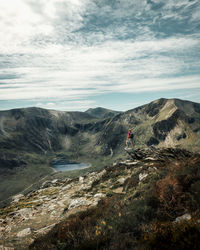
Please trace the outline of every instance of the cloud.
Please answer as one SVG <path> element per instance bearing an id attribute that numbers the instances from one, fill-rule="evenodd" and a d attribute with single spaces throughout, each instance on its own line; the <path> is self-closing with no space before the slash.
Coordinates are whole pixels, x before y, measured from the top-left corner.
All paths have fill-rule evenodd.
<path id="1" fill-rule="evenodd" d="M 30 0 L 0 1 L 0 28 L 4 35 L 0 41 L 0 100 L 33 100 L 37 103 L 41 103 L 43 107 L 50 107 L 57 103 L 63 108 L 60 100 L 68 100 L 75 106 L 93 104 L 89 99 L 97 95 L 115 92 L 138 93 L 165 90 L 172 90 L 197 88 L 200 77 L 199 72 L 199 31 L 197 25 L 198 15 L 196 11 L 199 7 L 198 1 L 181 0 L 147 0 L 130 0 L 110 1 L 104 0 L 100 1 L 94 0 L 51 0 L 47 1 L 41 0 L 36 1 Z"/>
<path id="2" fill-rule="evenodd" d="M 76 98 L 89 97 L 96 94 L 114 91 L 145 91 L 148 89 L 140 84 L 143 80 L 147 81 L 151 90 L 151 82 L 158 78 L 161 86 L 157 85 L 157 90 L 163 87 L 163 78 L 180 74 L 187 66 L 184 51 L 188 52 L 192 52 L 194 48 L 199 46 L 199 41 L 190 38 L 186 39 L 182 38 L 169 38 L 169 39 L 146 41 L 141 42 L 137 41 L 117 41 L 109 42 L 96 46 L 86 46 L 66 48 L 64 45 L 62 48 L 62 55 L 59 48 L 55 48 L 56 53 L 54 55 L 54 49 L 44 49 L 43 54 L 36 55 L 31 58 L 33 67 L 26 67 L 27 63 L 27 54 L 25 57 L 21 56 L 21 67 L 12 68 L 11 70 L 3 71 L 10 75 L 14 70 L 16 75 L 21 75 L 21 78 L 1 80 L 0 90 L 0 99 L 3 100 L 39 98 L 56 97 L 73 99 Z M 12 86 L 11 89 L 6 87 Z"/>

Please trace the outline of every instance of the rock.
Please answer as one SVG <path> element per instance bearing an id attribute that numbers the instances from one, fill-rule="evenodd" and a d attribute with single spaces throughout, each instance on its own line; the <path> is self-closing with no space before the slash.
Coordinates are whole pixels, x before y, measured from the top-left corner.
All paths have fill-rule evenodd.
<path id="1" fill-rule="evenodd" d="M 70 184 L 67 185 L 62 187 L 61 190 L 64 191 L 71 188 L 73 186 Z"/>
<path id="2" fill-rule="evenodd" d="M 2 245 L 0 245 L 0 250 L 14 250 L 14 248 L 12 247 L 6 247 Z"/>
<path id="3" fill-rule="evenodd" d="M 55 224 L 56 223 L 52 224 L 43 228 L 40 229 L 34 232 L 36 234 L 40 234 L 41 235 L 45 234 L 52 229 L 55 225 Z"/>
<path id="4" fill-rule="evenodd" d="M 124 184 L 127 178 L 121 177 L 123 178 L 121 178 L 116 181 L 122 185 Z"/>
<path id="5" fill-rule="evenodd" d="M 23 198 L 24 198 L 24 195 L 23 194 L 19 194 L 12 197 L 13 200 L 12 203 L 16 203 L 17 202 Z"/>
<path id="6" fill-rule="evenodd" d="M 181 216 L 176 218 L 175 221 L 176 222 L 180 222 L 186 220 L 190 220 L 192 218 L 190 214 L 187 213 Z"/>
<path id="7" fill-rule="evenodd" d="M 23 230 L 19 232 L 18 231 L 17 237 L 23 237 L 27 236 L 31 234 L 31 229 L 29 228 L 27 228 Z"/>
<path id="8" fill-rule="evenodd" d="M 139 181 L 141 181 L 148 176 L 148 173 L 140 173 L 139 176 Z"/>
<path id="9" fill-rule="evenodd" d="M 134 149 L 132 148 L 125 147 L 124 150 L 129 153 L 133 153 L 134 151 Z"/>
<path id="10" fill-rule="evenodd" d="M 48 211 L 51 211 L 55 209 L 55 204 L 53 204 L 48 207 Z"/>
<path id="11" fill-rule="evenodd" d="M 58 179 L 54 179 L 53 181 L 52 179 L 52 184 L 54 184 L 58 182 Z"/>
<path id="12" fill-rule="evenodd" d="M 104 168 L 104 170 L 98 173 L 97 176 L 98 179 L 102 178 L 106 173 L 107 172 Z"/>
<path id="13" fill-rule="evenodd" d="M 84 184 L 81 185 L 80 188 L 82 191 L 90 189 L 93 182 L 94 181 L 91 182 L 90 180 L 88 183 Z"/>
<path id="14" fill-rule="evenodd" d="M 65 207 L 64 203 L 63 202 L 65 201 L 60 200 L 62 201 L 58 201 L 57 203 L 61 208 Z"/>
<path id="15" fill-rule="evenodd" d="M 94 195 L 94 198 L 104 198 L 106 195 L 102 193 L 98 193 Z"/>
<path id="16" fill-rule="evenodd" d="M 73 200 L 72 200 L 69 205 L 68 210 L 82 206 L 87 206 L 93 204 L 91 202 L 85 199 L 81 198 Z"/>
<path id="17" fill-rule="evenodd" d="M 79 178 L 79 182 L 82 183 L 84 182 L 84 177 L 80 176 Z"/>
<path id="18" fill-rule="evenodd" d="M 123 192 L 123 187 L 119 187 L 117 188 L 112 190 L 114 194 L 115 193 L 122 194 Z"/>
<path id="19" fill-rule="evenodd" d="M 69 178 L 65 178 L 63 181 L 63 183 L 67 184 L 68 183 L 72 181 L 73 180 Z"/>
<path id="20" fill-rule="evenodd" d="M 57 179 L 55 179 L 51 181 L 53 187 L 54 186 L 59 186 L 57 185 L 61 184 L 59 180 Z"/>
<path id="21" fill-rule="evenodd" d="M 41 189 L 47 188 L 52 186 L 52 182 L 50 181 L 46 181 L 42 184 Z"/>
<path id="22" fill-rule="evenodd" d="M 30 208 L 24 208 L 17 211 L 17 213 L 18 213 L 22 216 L 24 217 L 25 216 L 29 217 L 32 211 L 32 209 Z"/>

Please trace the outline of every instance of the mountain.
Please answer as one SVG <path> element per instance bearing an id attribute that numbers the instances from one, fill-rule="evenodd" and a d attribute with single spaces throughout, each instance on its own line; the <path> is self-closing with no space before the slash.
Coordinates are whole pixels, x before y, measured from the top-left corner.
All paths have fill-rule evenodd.
<path id="1" fill-rule="evenodd" d="M 120 113 L 121 113 L 121 112 L 108 109 L 102 108 L 103 107 L 98 107 L 96 108 L 91 108 L 84 112 L 86 112 L 86 113 L 91 115 L 97 118 L 102 118 L 102 119 L 106 118 L 110 118 Z"/>
<path id="2" fill-rule="evenodd" d="M 136 147 L 145 147 L 149 146 L 164 147 L 180 147 L 189 149 L 195 151 L 199 151 L 200 141 L 200 104 L 176 99 L 163 99 L 163 98 L 142 106 L 120 114 L 110 119 L 104 126 L 101 134 L 99 138 L 99 144 L 104 145 L 104 153 L 109 154 L 109 149 L 115 152 L 121 150 L 124 144 L 124 139 L 128 128 L 132 128 L 135 138 L 135 143 Z"/>
<path id="3" fill-rule="evenodd" d="M 88 122 L 97 120 L 92 116 L 83 112 L 64 112 L 51 110 L 47 110 L 39 108 L 28 108 L 26 109 L 16 109 L 5 111 L 0 112 L 0 135 L 1 147 L 9 150 L 14 148 L 21 151 L 23 150 L 33 152 L 44 153 L 48 151 L 57 151 L 62 148 L 62 141 L 66 135 L 74 135 L 78 133 L 78 129 L 73 124 L 80 123 L 83 125 Z"/>
<path id="4" fill-rule="evenodd" d="M 199 151 L 200 145 L 200 104 L 192 102 L 176 99 L 163 99 L 163 98 L 150 103 L 122 113 L 116 112 L 117 114 L 111 117 L 105 118 L 110 111 L 100 108 L 84 112 L 64 112 L 37 108 L 17 109 L 0 112 L 0 200 L 19 192 L 46 176 L 50 176 L 53 170 L 50 166 L 52 161 L 58 158 L 64 158 L 93 164 L 89 171 L 102 169 L 106 165 L 120 158 L 124 159 L 126 155 L 124 151 L 125 143 L 128 129 L 133 128 L 135 148 L 158 147 L 176 147 L 188 149 L 195 152 Z M 79 175 L 80 171 L 75 173 Z"/>
<path id="5" fill-rule="evenodd" d="M 90 173 L 86 173 L 78 178 L 72 178 L 52 179 L 41 184 L 39 188 L 25 195 L 21 194 L 14 196 L 10 205 L 0 209 L 0 231 L 1 235 L 0 248 L 7 249 L 96 249 L 199 249 L 200 239 L 200 226 L 199 222 L 200 212 L 200 191 L 199 187 L 200 177 L 199 165 L 200 161 L 200 154 L 190 152 L 184 149 L 164 148 L 150 148 L 133 150 L 127 149 L 126 160 L 114 162 L 107 166 L 103 170 Z"/>

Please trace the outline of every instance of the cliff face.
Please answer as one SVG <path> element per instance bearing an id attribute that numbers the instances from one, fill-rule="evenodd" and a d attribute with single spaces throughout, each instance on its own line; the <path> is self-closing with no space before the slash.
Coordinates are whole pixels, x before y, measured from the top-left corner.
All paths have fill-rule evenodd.
<path id="1" fill-rule="evenodd" d="M 141 246 L 145 249 L 154 248 L 165 246 L 169 249 L 175 244 L 179 250 L 184 236 L 184 247 L 198 246 L 200 230 L 199 218 L 200 192 L 199 188 L 200 174 L 199 170 L 200 162 L 200 155 L 181 149 L 166 148 L 162 149 L 151 148 L 134 150 L 127 149 L 127 160 L 116 162 L 100 171 L 89 173 L 74 179 L 65 178 L 60 180 L 56 179 L 43 182 L 39 189 L 32 192 L 25 196 L 21 194 L 13 197 L 12 204 L 0 210 L 0 230 L 2 247 L 10 247 L 10 249 L 21 249 L 30 247 L 30 249 L 84 249 L 88 248 L 93 249 L 134 249 Z"/>

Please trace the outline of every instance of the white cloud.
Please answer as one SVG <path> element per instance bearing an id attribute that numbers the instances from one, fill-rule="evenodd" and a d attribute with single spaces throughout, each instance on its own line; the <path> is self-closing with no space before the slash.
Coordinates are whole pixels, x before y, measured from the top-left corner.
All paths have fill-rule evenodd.
<path id="1" fill-rule="evenodd" d="M 47 109 L 52 109 L 66 111 L 68 110 L 73 111 L 82 110 L 86 110 L 92 107 L 95 107 L 95 102 L 91 100 L 88 100 L 83 99 L 79 100 L 59 100 L 61 101 L 55 100 L 55 103 L 51 103 L 51 106 L 49 103 L 41 102 L 38 103 L 34 106 Z"/>
<path id="2" fill-rule="evenodd" d="M 14 72 L 17 75 L 23 75 L 20 78 L 2 80 L 0 95 L 1 100 L 44 98 L 67 98 L 71 100 L 78 98 L 83 98 L 90 97 L 96 94 L 111 92 L 115 91 L 120 92 L 138 92 L 150 90 L 172 89 L 176 88 L 168 83 L 164 88 L 163 85 L 167 82 L 163 79 L 168 76 L 178 74 L 187 67 L 183 53 L 184 51 L 188 52 L 196 46 L 199 46 L 199 41 L 191 38 L 171 38 L 167 39 L 146 41 L 120 41 L 109 42 L 96 46 L 85 46 L 77 47 L 54 46 L 50 48 L 41 49 L 39 54 L 33 55 L 27 62 L 27 58 L 20 57 L 22 66 L 1 71 L 0 72 L 10 74 Z M 177 84 L 177 88 L 188 87 L 184 84 Z M 31 66 L 27 67 L 27 64 L 31 59 Z M 189 76 L 188 81 L 189 84 L 189 79 L 194 80 Z M 9 86 L 13 88 L 7 88 Z"/>
<path id="3" fill-rule="evenodd" d="M 47 99 L 68 100 L 74 103 L 74 106 L 82 105 L 95 104 L 85 99 L 99 94 L 115 92 L 139 92 L 196 88 L 198 88 L 200 75 L 197 69 L 199 65 L 198 50 L 200 44 L 198 33 L 186 36 L 180 35 L 158 37 L 158 32 L 150 27 L 161 19 L 166 21 L 172 18 L 181 21 L 188 15 L 183 15 L 194 2 L 173 0 L 163 1 L 154 0 L 154 4 L 164 3 L 163 7 L 158 11 L 152 10 L 146 0 L 141 1 L 135 0 L 122 0 L 116 3 L 114 8 L 106 1 L 99 2 L 92 0 L 40 0 L 36 1 L 32 0 L 0 0 L 0 29 L 3 34 L 0 41 L 1 67 L 0 74 L 13 76 L 4 79 L 0 78 L 0 100 L 35 100 L 44 107 L 53 107 L 56 102 L 50 101 L 41 102 L 42 99 Z M 176 14 L 174 9 L 181 9 Z M 181 77 L 182 73 L 186 74 L 185 78 Z M 195 11 L 193 11 L 193 20 L 195 17 Z M 151 15 L 152 23 L 149 22 Z"/>

